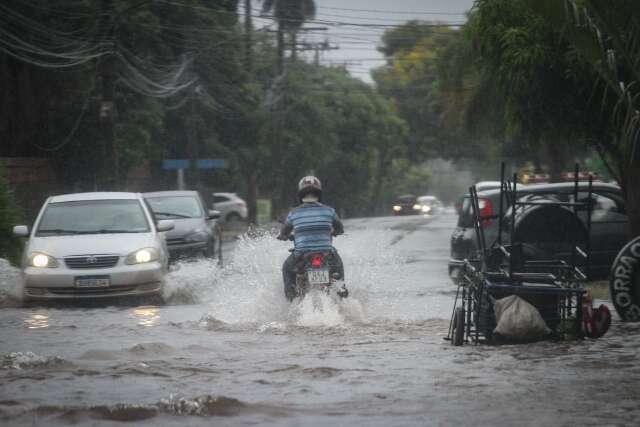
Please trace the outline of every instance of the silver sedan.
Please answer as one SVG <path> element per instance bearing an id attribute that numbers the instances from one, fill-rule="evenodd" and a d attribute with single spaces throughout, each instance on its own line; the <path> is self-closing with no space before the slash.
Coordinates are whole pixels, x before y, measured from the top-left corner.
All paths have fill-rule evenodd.
<path id="1" fill-rule="evenodd" d="M 173 222 L 169 220 L 155 222 L 139 193 L 95 192 L 63 195 L 51 197 L 44 203 L 32 230 L 23 225 L 14 227 L 14 233 L 19 236 L 28 237 L 22 261 L 25 300 L 97 298 L 112 297 L 161 295 L 168 264 L 168 253 L 163 232 L 173 229 Z"/>

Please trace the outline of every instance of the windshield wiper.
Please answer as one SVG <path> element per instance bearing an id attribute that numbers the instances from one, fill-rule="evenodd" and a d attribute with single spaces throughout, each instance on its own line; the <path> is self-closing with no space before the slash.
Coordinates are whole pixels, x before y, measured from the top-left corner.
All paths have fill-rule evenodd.
<path id="1" fill-rule="evenodd" d="M 191 216 L 174 213 L 160 212 L 154 212 L 155 215 L 172 216 L 172 217 L 181 218 L 192 218 Z"/>
<path id="2" fill-rule="evenodd" d="M 39 229 L 37 233 L 38 234 L 42 233 L 61 234 L 84 234 L 87 232 L 75 230 L 59 229 Z"/>
<path id="3" fill-rule="evenodd" d="M 98 230 L 92 231 L 92 233 L 99 234 L 110 234 L 129 233 L 139 233 L 146 232 L 143 230 L 135 230 L 115 229 L 100 229 Z"/>

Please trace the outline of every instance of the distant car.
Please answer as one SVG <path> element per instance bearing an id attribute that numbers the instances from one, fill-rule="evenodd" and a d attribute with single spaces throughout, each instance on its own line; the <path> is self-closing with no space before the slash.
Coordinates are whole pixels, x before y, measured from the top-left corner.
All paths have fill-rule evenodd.
<path id="1" fill-rule="evenodd" d="M 234 193 L 212 193 L 213 200 L 212 208 L 220 212 L 222 219 L 226 222 L 231 222 L 235 221 L 246 220 L 248 216 L 248 212 L 246 202 Z"/>
<path id="2" fill-rule="evenodd" d="M 392 207 L 394 215 L 416 215 L 422 213 L 422 205 L 418 204 L 417 196 L 413 195 L 404 195 L 398 197 L 395 201 Z"/>
<path id="3" fill-rule="evenodd" d="M 627 241 L 628 219 L 621 189 L 616 185 L 593 182 L 592 209 L 590 279 L 602 279 L 607 277 L 615 257 Z M 477 246 L 475 231 L 472 222 L 472 210 L 469 195 L 464 198 L 463 206 L 458 218 L 457 226 L 451 237 L 451 255 L 449 263 L 449 275 L 455 279 L 465 259 L 470 259 L 474 256 Z M 518 197 L 535 197 L 541 201 L 551 198 L 557 201 L 569 202 L 573 200 L 574 182 L 547 184 L 536 184 L 519 187 Z M 478 203 L 481 216 L 486 217 L 499 214 L 500 190 L 494 190 L 478 192 Z M 490 219 L 482 222 L 486 242 L 489 247 L 498 238 L 498 219 Z M 578 196 L 580 202 L 587 198 L 588 183 L 580 182 Z M 586 224 L 587 213 L 584 209 L 577 212 L 578 219 L 582 224 Z M 545 233 L 544 229 L 532 229 L 527 234 Z M 503 212 L 508 212 L 506 204 Z M 508 234 L 508 230 L 504 232 L 503 236 Z"/>
<path id="4" fill-rule="evenodd" d="M 175 225 L 174 229 L 167 233 L 166 238 L 169 252 L 172 259 L 184 258 L 198 255 L 202 255 L 208 258 L 218 258 L 220 263 L 222 259 L 222 240 L 220 228 L 216 221 L 220 216 L 220 212 L 213 210 L 206 210 L 205 205 L 197 191 L 162 191 L 158 192 L 143 193 L 143 196 L 157 219 L 172 219 Z"/>
<path id="5" fill-rule="evenodd" d="M 137 193 L 96 192 L 61 195 L 47 198 L 31 230 L 25 224 L 14 227 L 14 234 L 28 238 L 22 261 L 25 300 L 90 299 L 109 297 L 161 296 L 168 265 L 168 254 L 164 233 L 173 229 L 174 223 L 169 220 L 155 222 L 141 195 Z"/>
<path id="6" fill-rule="evenodd" d="M 417 198 L 417 203 L 421 206 L 421 210 L 423 214 L 434 215 L 441 213 L 443 206 L 441 201 L 435 196 L 422 196 Z"/>

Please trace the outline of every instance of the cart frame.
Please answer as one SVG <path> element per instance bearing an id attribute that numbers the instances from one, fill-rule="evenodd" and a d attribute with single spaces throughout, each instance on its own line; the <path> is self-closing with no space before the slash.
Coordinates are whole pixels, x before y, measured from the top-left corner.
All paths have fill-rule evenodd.
<path id="1" fill-rule="evenodd" d="M 511 181 L 505 180 L 505 167 L 504 162 L 501 167 L 499 214 L 488 217 L 480 215 L 476 186 L 469 187 L 475 234 L 478 245 L 475 258 L 465 259 L 457 289 L 447 337 L 455 345 L 461 345 L 465 342 L 479 343 L 481 339 L 492 341 L 495 324 L 493 306 L 494 300 L 511 295 L 518 295 L 534 305 L 539 311 L 552 332 L 552 338 L 563 339 L 569 336 L 582 337 L 582 297 L 586 292 L 583 285 L 589 273 L 593 177 L 589 175 L 588 194 L 585 202 L 578 201 L 579 191 L 579 166 L 575 166 L 573 202 L 550 201 L 540 202 L 523 200 L 524 194 L 518 195 L 516 173 Z M 522 243 L 514 240 L 517 209 L 542 204 L 549 206 L 561 206 L 570 210 L 577 217 L 578 209 L 585 209 L 587 213 L 585 242 L 575 240 L 571 242 L 571 253 L 568 261 L 558 258 L 543 260 L 525 260 L 522 251 Z M 499 229 L 497 239 L 487 247 L 482 221 L 497 220 Z M 510 216 L 507 245 L 503 240 L 506 214 Z M 574 326 L 567 321 L 574 318 Z"/>

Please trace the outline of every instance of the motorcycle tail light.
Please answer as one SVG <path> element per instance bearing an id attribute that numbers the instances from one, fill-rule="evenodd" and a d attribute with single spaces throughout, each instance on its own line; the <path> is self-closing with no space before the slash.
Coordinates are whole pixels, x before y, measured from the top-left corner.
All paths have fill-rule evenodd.
<path id="1" fill-rule="evenodd" d="M 321 255 L 313 255 L 311 259 L 311 266 L 314 267 L 321 267 L 323 264 L 323 260 Z"/>

